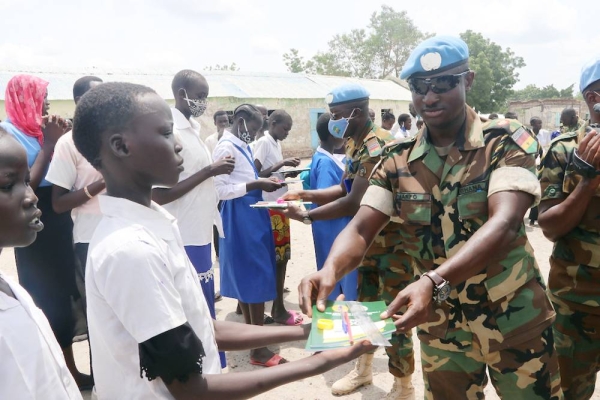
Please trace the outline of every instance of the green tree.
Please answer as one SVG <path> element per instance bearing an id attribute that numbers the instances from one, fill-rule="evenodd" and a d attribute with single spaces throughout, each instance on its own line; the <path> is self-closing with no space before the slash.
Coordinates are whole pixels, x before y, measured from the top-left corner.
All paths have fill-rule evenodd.
<path id="1" fill-rule="evenodd" d="M 327 51 L 317 53 L 309 60 L 305 62 L 296 49 L 292 49 L 282 57 L 290 72 L 304 72 L 328 75 L 349 76 L 365 78 L 383 78 L 391 74 L 398 76 L 404 63 L 416 45 L 431 34 L 422 33 L 408 16 L 405 11 L 397 12 L 392 7 L 384 5 L 379 12 L 373 12 L 367 29 L 354 29 L 348 33 L 336 34 L 328 43 Z"/>
<path id="2" fill-rule="evenodd" d="M 459 35 L 468 44 L 470 56 L 470 68 L 477 73 L 472 89 L 467 93 L 467 103 L 481 112 L 492 112 L 497 111 L 504 107 L 508 99 L 513 93 L 512 87 L 518 82 L 519 75 L 516 70 L 525 66 L 524 59 L 516 55 L 509 48 L 505 49 L 476 32 L 469 30 Z"/>
<path id="3" fill-rule="evenodd" d="M 286 66 L 289 72 L 297 73 L 304 72 L 307 68 L 306 63 L 303 57 L 299 55 L 299 51 L 295 48 L 291 48 L 289 53 L 284 53 L 283 58 Z"/>
<path id="4" fill-rule="evenodd" d="M 515 91 L 510 97 L 511 100 L 515 100 L 522 101 L 543 99 L 562 98 L 573 98 L 574 84 L 571 85 L 563 89 L 556 89 L 553 84 L 540 88 L 535 85 L 531 84 L 520 90 Z"/>

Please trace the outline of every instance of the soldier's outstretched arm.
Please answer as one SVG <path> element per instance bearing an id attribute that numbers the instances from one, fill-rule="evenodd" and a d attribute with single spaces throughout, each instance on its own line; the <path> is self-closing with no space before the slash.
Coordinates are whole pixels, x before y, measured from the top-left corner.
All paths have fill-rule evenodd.
<path id="1" fill-rule="evenodd" d="M 304 211 L 295 206 L 290 206 L 282 212 L 288 217 L 295 220 L 302 221 L 306 215 L 310 215 L 310 217 L 313 221 L 328 220 L 346 217 L 352 217 L 358 212 L 361 201 L 369 185 L 368 179 L 362 177 L 356 177 L 352 185 L 351 191 L 346 195 L 320 206 L 315 209 Z M 321 204 L 314 197 L 309 200 L 303 198 L 304 200 L 311 201 Z M 308 192 L 321 192 L 321 190 L 305 191 Z M 288 199 L 284 195 L 283 199 Z"/>
<path id="2" fill-rule="evenodd" d="M 306 190 L 290 190 L 281 197 L 285 200 L 300 200 L 309 201 L 321 205 L 329 203 L 344 196 L 346 192 L 342 182 L 339 184 L 326 189 Z"/>
<path id="3" fill-rule="evenodd" d="M 568 156 L 561 145 L 554 145 L 543 161 L 540 178 L 542 187 L 542 200 L 539 206 L 539 215 L 538 222 L 545 236 L 552 241 L 556 241 L 574 229 L 581 221 L 597 189 L 600 185 L 600 175 L 593 178 L 582 178 L 573 191 L 566 196 L 562 191 L 564 172 L 567 166 Z M 600 165 L 600 135 L 594 131 L 589 134 L 579 143 L 577 151 L 580 158 L 597 169 Z"/>
<path id="4" fill-rule="evenodd" d="M 482 271 L 490 259 L 497 255 L 498 251 L 504 248 L 516 239 L 526 213 L 531 206 L 534 198 L 531 194 L 519 191 L 503 191 L 492 194 L 488 199 L 489 219 L 461 248 L 456 254 L 441 265 L 435 271 L 454 286 L 464 281 Z M 381 315 L 383 319 L 392 316 L 403 306 L 407 306 L 407 311 L 400 317 L 394 317 L 398 331 L 406 331 L 419 324 L 426 322 L 429 314 L 433 296 L 433 285 L 430 279 L 419 279 L 401 291 L 388 307 L 387 311 Z"/>
<path id="5" fill-rule="evenodd" d="M 358 212 L 348 225 L 337 237 L 332 247 L 328 257 L 322 269 L 303 278 L 299 286 L 299 303 L 302 311 L 311 318 L 312 314 L 312 306 L 315 302 L 319 310 L 324 311 L 327 298 L 331 293 L 336 283 L 345 275 L 358 267 L 366 252 L 376 236 L 389 221 L 389 216 L 368 206 L 361 206 Z"/>

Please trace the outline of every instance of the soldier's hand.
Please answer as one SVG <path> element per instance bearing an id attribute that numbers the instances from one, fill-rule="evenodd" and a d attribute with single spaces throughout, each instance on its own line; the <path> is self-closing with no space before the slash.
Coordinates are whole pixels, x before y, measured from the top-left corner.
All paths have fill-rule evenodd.
<path id="1" fill-rule="evenodd" d="M 296 205 L 288 204 L 288 208 L 281 210 L 284 215 L 289 218 L 294 220 L 301 221 L 302 223 L 305 213 L 306 215 L 306 212 Z"/>
<path id="2" fill-rule="evenodd" d="M 395 320 L 396 329 L 400 332 L 406 332 L 414 327 L 427 321 L 432 307 L 433 297 L 433 284 L 430 279 L 425 278 L 417 281 L 409 285 L 397 295 L 395 299 L 390 304 L 387 309 L 380 317 L 383 319 L 391 317 Z M 402 315 L 398 316 L 394 314 L 404 306 L 407 306 L 407 311 Z"/>
<path id="3" fill-rule="evenodd" d="M 293 200 L 301 200 L 302 198 L 302 191 L 295 190 L 291 190 L 287 192 L 281 197 L 284 200 L 288 201 Z"/>
<path id="4" fill-rule="evenodd" d="M 596 168 L 596 170 L 600 169 L 600 134 L 596 130 L 592 130 L 592 131 L 586 134 L 579 144 L 577 152 L 580 158 Z"/>
<path id="5" fill-rule="evenodd" d="M 303 278 L 298 288 L 299 296 L 299 305 L 303 313 L 312 318 L 312 306 L 315 302 L 319 311 L 325 311 L 327 298 L 330 295 L 334 288 L 336 283 L 335 275 L 333 272 L 329 272 L 327 268 L 325 268 L 320 271 L 311 274 Z"/>

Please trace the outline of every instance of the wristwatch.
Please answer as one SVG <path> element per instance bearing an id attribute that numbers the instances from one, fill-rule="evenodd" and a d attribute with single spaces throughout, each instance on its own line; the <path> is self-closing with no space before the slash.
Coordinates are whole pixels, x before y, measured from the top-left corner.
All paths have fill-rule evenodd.
<path id="1" fill-rule="evenodd" d="M 452 289 L 449 281 L 446 280 L 434 271 L 429 271 L 421 275 L 425 276 L 431 280 L 434 286 L 433 289 L 433 300 L 439 305 L 445 301 L 449 296 Z"/>
<path id="2" fill-rule="evenodd" d="M 311 225 L 313 221 L 313 220 L 310 216 L 309 212 L 307 212 L 303 217 L 302 222 L 307 225 Z"/>

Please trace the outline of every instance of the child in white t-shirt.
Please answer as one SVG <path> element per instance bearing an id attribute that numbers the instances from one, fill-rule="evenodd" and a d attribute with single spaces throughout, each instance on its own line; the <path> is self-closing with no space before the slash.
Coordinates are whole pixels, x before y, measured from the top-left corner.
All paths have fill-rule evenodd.
<path id="1" fill-rule="evenodd" d="M 267 178 L 273 176 L 282 181 L 286 178 L 281 171 L 283 167 L 297 167 L 300 163 L 300 159 L 294 157 L 284 159 L 280 142 L 286 139 L 292 127 L 293 122 L 291 117 L 285 110 L 274 110 L 269 117 L 269 130 L 256 142 L 254 149 L 254 163 L 260 177 Z M 289 219 L 281 211 L 269 209 L 275 245 L 276 273 L 276 280 L 277 296 L 273 303 L 271 314 L 275 322 L 288 325 L 297 325 L 302 323 L 303 317 L 299 312 L 286 310 L 283 299 L 287 263 L 291 258 L 291 240 Z M 287 185 L 273 192 L 263 192 L 263 200 L 268 201 L 275 201 L 287 192 Z"/>
<path id="2" fill-rule="evenodd" d="M 43 312 L 36 307 L 31 297 L 18 283 L 14 282 L 0 273 L 0 399 L 11 399 L 28 400 L 45 399 L 49 400 L 82 399 L 76 383 L 66 366 L 62 351 Z M 0 222 L 0 252 L 3 247 L 28 246 L 36 239 L 37 233 L 44 227 L 40 220 L 41 214 L 36 205 L 38 199 L 29 185 L 29 172 L 25 150 L 16 140 L 0 128 Z"/>
<path id="3" fill-rule="evenodd" d="M 98 398 L 114 400 L 250 398 L 280 385 L 320 373 L 346 362 L 373 348 L 363 342 L 347 348 L 325 352 L 298 361 L 256 371 L 222 375 L 217 350 L 241 350 L 307 338 L 309 326 L 277 327 L 264 327 L 212 320 L 195 271 L 185 252 L 175 219 L 162 208 L 151 201 L 153 187 L 176 185 L 182 170 L 181 146 L 174 139 L 172 114 L 167 103 L 150 88 L 128 83 L 106 83 L 91 90 L 81 99 L 74 118 L 74 141 L 79 151 L 101 171 L 106 183 L 107 195 L 99 198 L 104 217 L 91 240 L 86 275 L 86 288 L 88 292 L 88 314 L 93 364 Z"/>

